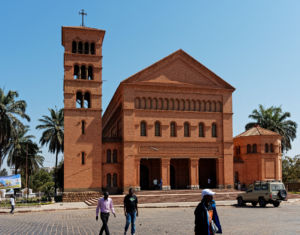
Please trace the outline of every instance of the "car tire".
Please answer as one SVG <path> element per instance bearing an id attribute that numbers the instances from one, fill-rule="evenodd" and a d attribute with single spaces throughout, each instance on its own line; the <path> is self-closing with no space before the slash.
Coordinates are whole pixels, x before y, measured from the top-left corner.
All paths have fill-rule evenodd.
<path id="1" fill-rule="evenodd" d="M 280 203 L 279 201 L 274 201 L 273 203 L 274 207 L 279 207 Z"/>
<path id="2" fill-rule="evenodd" d="M 266 202 L 264 198 L 259 198 L 258 202 L 260 207 L 265 207 L 266 206 Z"/>
<path id="3" fill-rule="evenodd" d="M 252 206 L 255 207 L 257 206 L 257 202 L 251 202 Z"/>
<path id="4" fill-rule="evenodd" d="M 287 196 L 287 194 L 286 190 L 280 190 L 278 193 L 278 197 L 279 195 L 280 199 L 285 200 Z"/>
<path id="5" fill-rule="evenodd" d="M 237 203 L 239 207 L 246 205 L 245 204 L 242 198 L 243 197 L 238 197 L 237 199 Z"/>

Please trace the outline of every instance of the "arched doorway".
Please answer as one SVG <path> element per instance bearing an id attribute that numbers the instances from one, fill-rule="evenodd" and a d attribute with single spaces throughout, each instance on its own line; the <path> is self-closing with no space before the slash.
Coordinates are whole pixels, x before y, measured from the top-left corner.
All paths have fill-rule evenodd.
<path id="1" fill-rule="evenodd" d="M 176 180 L 175 175 L 176 175 L 175 173 L 175 169 L 173 165 L 170 165 L 170 183 L 171 189 L 175 189 L 176 185 L 175 187 L 176 182 L 175 184 Z"/>
<path id="2" fill-rule="evenodd" d="M 216 159 L 200 159 L 199 162 L 199 182 L 200 188 L 216 188 L 217 183 L 216 180 Z"/>
<path id="3" fill-rule="evenodd" d="M 140 184 L 141 190 L 145 190 L 149 189 L 149 171 L 148 167 L 144 165 L 140 165 Z"/>

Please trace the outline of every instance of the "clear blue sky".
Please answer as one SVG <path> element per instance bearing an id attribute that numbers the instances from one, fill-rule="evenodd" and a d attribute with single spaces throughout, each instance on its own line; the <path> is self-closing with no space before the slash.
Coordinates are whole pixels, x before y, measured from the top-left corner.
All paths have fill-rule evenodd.
<path id="1" fill-rule="evenodd" d="M 228 0 L 224 1 L 212 0 L 208 1 L 200 0 L 179 1 L 175 0 L 152 1 L 148 0 L 116 0 L 104 1 L 96 0 L 86 1 L 78 0 L 50 1 L 28 0 L 26 1 L 2 1 L 0 19 L 1 24 L 0 49 L 0 86 L 6 90 L 17 90 L 21 98 L 26 100 L 28 105 L 27 113 L 31 116 L 31 133 L 35 135 L 38 142 L 41 133 L 35 130 L 39 118 L 48 112 L 49 107 L 63 107 L 63 48 L 61 44 L 61 26 L 79 26 L 82 18 L 77 14 L 82 7 L 87 11 L 86 26 L 106 30 L 103 48 L 103 79 L 107 80 L 103 88 L 103 108 L 105 109 L 120 81 L 173 52 L 181 48 L 236 88 L 233 97 L 233 117 L 234 136 L 243 131 L 245 124 L 249 121 L 248 116 L 259 104 L 282 106 L 283 110 L 291 112 L 293 120 L 300 124 L 300 111 L 299 107 L 300 95 L 300 26 L 300 0 Z M 54 157 L 43 147 L 43 153 L 46 158 L 44 166 L 54 166 Z M 293 143 L 293 150 L 287 154 L 291 156 L 300 153 L 299 137 Z"/>

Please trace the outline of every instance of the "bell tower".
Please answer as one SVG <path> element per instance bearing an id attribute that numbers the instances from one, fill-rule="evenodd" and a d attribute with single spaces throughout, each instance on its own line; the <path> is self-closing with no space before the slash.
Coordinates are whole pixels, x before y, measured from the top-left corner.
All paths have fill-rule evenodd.
<path id="1" fill-rule="evenodd" d="M 100 191 L 102 187 L 102 162 L 101 158 L 102 146 L 102 45 L 105 31 L 97 29 L 81 26 L 83 27 L 62 27 L 62 43 L 64 49 L 64 192 Z"/>

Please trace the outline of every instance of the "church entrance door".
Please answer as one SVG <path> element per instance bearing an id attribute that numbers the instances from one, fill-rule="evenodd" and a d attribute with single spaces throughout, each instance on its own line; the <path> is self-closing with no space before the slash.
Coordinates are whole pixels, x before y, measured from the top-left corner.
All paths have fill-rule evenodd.
<path id="1" fill-rule="evenodd" d="M 216 180 L 216 159 L 200 159 L 199 162 L 199 182 L 200 188 L 216 188 L 217 183 Z"/>
<path id="2" fill-rule="evenodd" d="M 187 189 L 187 188 L 189 184 L 189 159 L 171 159 L 170 164 L 170 179 L 171 189 Z M 173 171 L 172 169 L 173 167 Z"/>
<path id="3" fill-rule="evenodd" d="M 154 185 L 156 179 L 157 184 L 158 184 L 161 178 L 160 171 L 161 166 L 160 159 L 141 159 L 140 164 L 140 184 L 141 190 L 151 190 L 156 189 L 159 187 Z"/>

